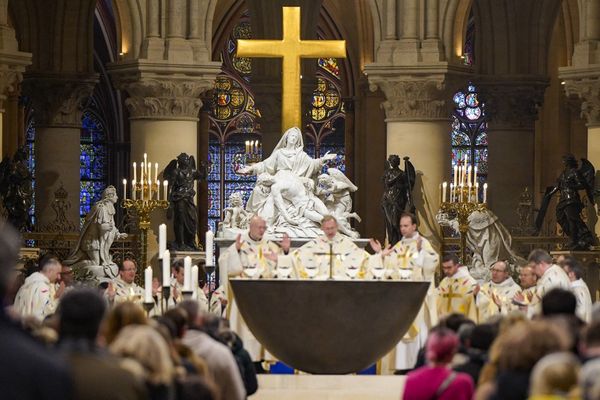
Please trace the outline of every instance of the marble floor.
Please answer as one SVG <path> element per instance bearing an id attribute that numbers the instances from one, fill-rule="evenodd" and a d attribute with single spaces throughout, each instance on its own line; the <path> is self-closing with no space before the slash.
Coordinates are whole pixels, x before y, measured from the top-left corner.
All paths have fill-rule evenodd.
<path id="1" fill-rule="evenodd" d="M 405 377 L 401 376 L 377 375 L 273 375 L 266 374 L 258 376 L 259 382 L 259 391 L 249 398 L 252 400 L 362 400 L 399 400 L 402 391 Z"/>

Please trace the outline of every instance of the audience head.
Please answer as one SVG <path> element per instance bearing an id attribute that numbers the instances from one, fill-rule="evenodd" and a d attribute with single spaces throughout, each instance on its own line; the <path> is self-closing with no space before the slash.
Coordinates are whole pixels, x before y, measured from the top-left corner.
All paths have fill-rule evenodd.
<path id="1" fill-rule="evenodd" d="M 459 338 L 454 332 L 449 329 L 441 327 L 438 327 L 431 330 L 428 336 L 426 344 L 426 357 L 427 361 L 433 364 L 440 364 L 445 365 L 450 363 L 459 346 Z"/>
<path id="2" fill-rule="evenodd" d="M 56 283 L 60 277 L 60 273 L 62 268 L 62 265 L 60 260 L 56 255 L 52 254 L 45 254 L 40 258 L 39 263 L 39 272 L 46 276 L 51 283 Z"/>
<path id="3" fill-rule="evenodd" d="M 574 315 L 577 303 L 575 295 L 571 292 L 564 289 L 556 288 L 551 290 L 542 297 L 542 315 L 547 316 L 561 314 Z"/>
<path id="4" fill-rule="evenodd" d="M 495 339 L 497 334 L 497 330 L 495 326 L 488 323 L 478 325 L 474 326 L 473 330 L 471 334 L 470 343 L 471 348 L 477 349 L 486 352 L 488 351 Z"/>
<path id="5" fill-rule="evenodd" d="M 250 220 L 249 225 L 249 235 L 252 239 L 257 240 L 261 240 L 263 237 L 266 230 L 266 224 L 265 220 L 261 217 L 257 215 L 253 215 Z"/>
<path id="6" fill-rule="evenodd" d="M 122 280 L 127 283 L 130 284 L 134 282 L 137 269 L 137 262 L 133 259 L 128 258 L 123 260 L 123 261 L 119 266 L 119 275 Z"/>
<path id="7" fill-rule="evenodd" d="M 545 250 L 541 249 L 535 249 L 529 253 L 528 261 L 532 266 L 536 275 L 540 277 L 544 274 L 546 270 L 552 266 L 553 260 L 549 253 Z"/>
<path id="8" fill-rule="evenodd" d="M 585 400 L 600 400 L 600 379 L 597 378 L 600 376 L 600 359 L 596 359 L 586 363 L 581 369 L 579 379 L 580 397 Z"/>
<path id="9" fill-rule="evenodd" d="M 105 315 L 106 307 L 104 299 L 95 291 L 91 289 L 76 289 L 66 292 L 60 302 L 58 313 L 60 318 L 59 323 L 59 331 L 61 339 L 71 338 L 74 339 L 85 339 L 91 341 L 95 341 L 102 321 Z"/>
<path id="10" fill-rule="evenodd" d="M 174 323 L 176 335 L 175 337 L 182 339 L 188 327 L 188 316 L 186 311 L 181 307 L 177 307 L 168 310 L 164 315 L 165 317 L 169 319 Z"/>
<path id="11" fill-rule="evenodd" d="M 460 265 L 458 257 L 454 254 L 445 254 L 442 260 L 442 271 L 446 277 L 451 277 L 457 272 Z"/>
<path id="12" fill-rule="evenodd" d="M 7 222 L 0 220 L 0 299 L 3 299 L 10 283 L 10 277 L 19 257 L 19 253 L 21 245 L 21 239 L 17 231 Z"/>
<path id="13" fill-rule="evenodd" d="M 503 282 L 510 277 L 510 269 L 508 264 L 504 261 L 496 261 L 491 267 L 491 279 L 493 283 L 499 284 Z"/>
<path id="14" fill-rule="evenodd" d="M 400 231 L 402 236 L 408 238 L 412 238 L 417 230 L 417 221 L 415 215 L 411 213 L 405 212 L 401 214 L 399 221 Z"/>
<path id="15" fill-rule="evenodd" d="M 143 367 L 145 380 L 154 385 L 169 385 L 172 381 L 174 373 L 174 368 L 169 349 L 165 340 L 155 329 L 147 325 L 131 325 L 122 329 L 109 347 L 111 352 L 119 356 L 137 361 Z"/>
<path id="16" fill-rule="evenodd" d="M 530 382 L 530 396 L 557 395 L 563 397 L 567 397 L 577 386 L 580 363 L 578 359 L 571 353 L 567 352 L 557 352 L 545 356 L 538 361 L 532 371 Z"/>
<path id="17" fill-rule="evenodd" d="M 537 276 L 533 267 L 533 264 L 528 264 L 519 268 L 519 280 L 522 288 L 527 289 L 536 286 L 537 282 Z"/>
<path id="18" fill-rule="evenodd" d="M 187 324 L 190 329 L 202 329 L 204 326 L 204 321 L 205 317 L 204 313 L 200 308 L 198 302 L 194 300 L 185 300 L 179 304 L 179 307 L 184 310 L 187 315 Z"/>
<path id="19" fill-rule="evenodd" d="M 464 324 L 473 324 L 474 322 L 467 318 L 464 314 L 456 313 L 452 313 L 445 316 L 440 320 L 438 325 L 449 329 L 456 333 L 459 331 L 460 327 Z"/>
<path id="20" fill-rule="evenodd" d="M 321 221 L 321 228 L 324 233 L 329 240 L 333 239 L 336 235 L 338 231 L 338 224 L 336 218 L 332 215 L 326 215 Z"/>
<path id="21" fill-rule="evenodd" d="M 176 280 L 180 285 L 184 285 L 184 270 L 185 272 L 183 261 L 181 260 L 177 260 L 173 265 L 172 271 Z"/>
<path id="22" fill-rule="evenodd" d="M 569 278 L 570 281 L 573 282 L 583 278 L 584 271 L 581 263 L 571 256 L 568 256 L 562 261 L 561 265 L 563 269 Z"/>
<path id="23" fill-rule="evenodd" d="M 580 352 L 584 357 L 589 358 L 596 357 L 600 357 L 600 321 L 593 321 L 583 329 L 581 340 L 581 347 Z"/>
<path id="24" fill-rule="evenodd" d="M 132 302 L 123 302 L 115 306 L 108 315 L 106 322 L 105 338 L 107 343 L 111 343 L 114 339 L 125 326 L 132 325 L 141 325 L 147 323 L 147 319 L 144 311 L 140 305 Z"/>

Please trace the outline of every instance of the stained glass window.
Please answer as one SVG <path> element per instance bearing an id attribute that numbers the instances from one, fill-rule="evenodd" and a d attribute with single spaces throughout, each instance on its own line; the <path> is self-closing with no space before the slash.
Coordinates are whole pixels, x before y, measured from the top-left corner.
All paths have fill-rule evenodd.
<path id="1" fill-rule="evenodd" d="M 465 38 L 463 48 L 463 63 L 466 65 L 473 65 L 475 60 L 475 32 L 476 34 L 475 25 L 473 11 L 473 7 L 471 7 L 467 23 Z"/>
<path id="2" fill-rule="evenodd" d="M 466 154 L 469 160 L 474 160 L 478 170 L 478 178 L 481 188 L 486 180 L 488 171 L 488 152 L 487 129 L 487 116 L 485 112 L 485 105 L 481 100 L 476 88 L 473 84 L 469 84 L 465 90 L 458 91 L 453 97 L 455 107 L 452 119 L 451 144 L 452 146 L 452 168 L 463 160 Z"/>
<path id="3" fill-rule="evenodd" d="M 32 175 L 32 192 L 33 196 L 32 200 L 32 204 L 28 212 L 31 223 L 31 226 L 35 226 L 35 161 L 35 148 L 34 144 L 35 140 L 35 126 L 34 121 L 31 116 L 27 121 L 25 136 L 26 136 L 26 145 L 28 160 L 28 168 Z"/>
<path id="4" fill-rule="evenodd" d="M 82 122 L 80 152 L 80 216 L 82 220 L 89 211 L 94 203 L 101 199 L 102 192 L 106 186 L 107 172 L 107 157 L 106 134 L 103 123 L 89 110 L 85 110 L 82 117 Z"/>

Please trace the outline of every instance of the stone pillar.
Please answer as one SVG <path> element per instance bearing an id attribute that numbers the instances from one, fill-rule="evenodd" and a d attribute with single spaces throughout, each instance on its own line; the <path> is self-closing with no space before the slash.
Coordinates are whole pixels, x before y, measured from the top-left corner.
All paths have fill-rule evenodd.
<path id="1" fill-rule="evenodd" d="M 55 216 L 51 206 L 54 192 L 62 185 L 67 192 L 71 207 L 67 212 L 67 218 L 74 226 L 79 227 L 80 166 L 80 143 L 81 121 L 83 106 L 91 94 L 97 81 L 96 77 L 90 75 L 65 77 L 66 74 L 40 75 L 27 75 L 23 90 L 32 98 L 36 128 L 35 149 L 36 170 L 35 175 L 36 183 L 35 187 L 36 217 L 38 226 L 44 226 L 53 221 Z"/>
<path id="2" fill-rule="evenodd" d="M 444 76 L 418 78 L 413 77 L 379 80 L 370 78 L 372 85 L 380 87 L 387 99 L 383 104 L 386 113 L 387 135 L 387 155 L 397 154 L 401 157 L 409 156 L 417 171 L 417 176 L 413 196 L 419 221 L 419 231 L 428 238 L 438 247 L 441 242 L 440 229 L 435 217 L 440 205 L 440 183 L 449 180 L 450 165 L 450 126 L 447 105 L 450 98 L 445 89 L 446 85 Z M 404 161 L 400 167 L 404 170 Z"/>
<path id="3" fill-rule="evenodd" d="M 521 194 L 526 187 L 534 188 L 535 134 L 535 122 L 537 118 L 537 108 L 542 103 L 546 82 L 517 82 L 504 81 L 500 83 L 480 83 L 481 97 L 486 106 L 486 112 L 491 118 L 488 124 L 488 182 L 490 186 L 488 190 L 488 206 L 500 219 L 503 224 L 509 227 L 518 224 L 519 218 L 515 210 Z"/>

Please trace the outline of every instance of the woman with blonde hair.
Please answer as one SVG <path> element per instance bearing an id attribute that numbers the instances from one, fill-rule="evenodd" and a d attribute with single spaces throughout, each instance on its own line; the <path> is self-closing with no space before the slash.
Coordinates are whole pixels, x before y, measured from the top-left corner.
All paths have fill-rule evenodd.
<path id="1" fill-rule="evenodd" d="M 544 356 L 535 366 L 531 374 L 530 391 L 530 400 L 541 399 L 573 399 L 578 398 L 577 394 L 578 386 L 578 378 L 580 367 L 580 362 L 572 353 L 564 352 L 558 352 Z"/>
<path id="2" fill-rule="evenodd" d="M 147 324 L 147 318 L 145 313 L 141 306 L 132 302 L 123 302 L 115 306 L 108 315 L 105 322 L 104 337 L 107 344 L 110 344 L 116 337 L 123 328 L 129 325 L 143 325 Z"/>
<path id="3" fill-rule="evenodd" d="M 145 381 L 151 400 L 170 399 L 173 389 L 173 382 L 175 371 L 168 346 L 163 337 L 153 328 L 147 325 L 129 325 L 122 329 L 109 347 L 111 353 L 123 357 L 124 361 L 122 366 L 141 378 Z"/>

